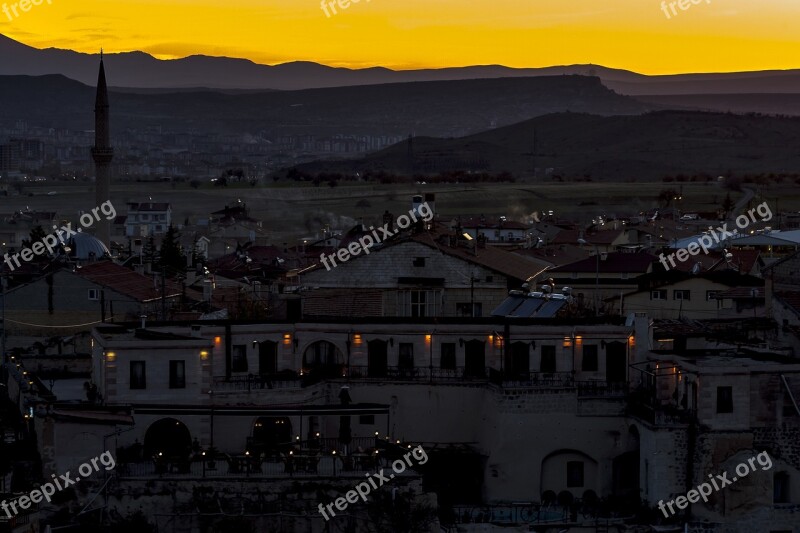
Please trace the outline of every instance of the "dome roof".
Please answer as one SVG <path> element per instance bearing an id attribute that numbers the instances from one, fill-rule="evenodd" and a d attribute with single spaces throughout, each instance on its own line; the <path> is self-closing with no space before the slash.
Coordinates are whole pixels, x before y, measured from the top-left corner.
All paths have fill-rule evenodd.
<path id="1" fill-rule="evenodd" d="M 71 249 L 69 256 L 75 259 L 80 260 L 100 259 L 107 256 L 110 256 L 110 252 L 103 242 L 90 234 L 84 232 L 80 232 L 71 236 L 67 244 Z"/>

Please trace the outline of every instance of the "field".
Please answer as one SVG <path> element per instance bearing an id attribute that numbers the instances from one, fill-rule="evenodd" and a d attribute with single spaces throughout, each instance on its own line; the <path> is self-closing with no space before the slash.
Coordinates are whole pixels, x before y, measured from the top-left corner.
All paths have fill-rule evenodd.
<path id="1" fill-rule="evenodd" d="M 282 182 L 268 187 L 239 186 L 215 187 L 205 184 L 196 190 L 184 184 L 152 183 L 113 183 L 112 200 L 119 214 L 125 214 L 127 201 L 171 202 L 174 224 L 183 225 L 187 218 L 192 222 L 241 199 L 249 206 L 251 216 L 262 220 L 273 244 L 279 244 L 315 234 L 327 224 L 343 229 L 360 217 L 370 224 L 376 223 L 387 209 L 397 217 L 409 209 L 412 194 L 435 193 L 438 213 L 444 216 L 467 215 L 507 216 L 511 219 L 524 219 L 533 213 L 553 210 L 557 216 L 586 223 L 595 215 L 629 215 L 658 207 L 658 195 L 667 188 L 682 192 L 682 199 L 670 206 L 684 212 L 717 210 L 728 191 L 716 183 L 590 183 L 533 182 L 492 184 L 394 185 L 344 183 L 334 188 Z M 24 190 L 26 195 L 3 197 L 0 204 L 2 214 L 21 209 L 53 210 L 66 219 L 75 219 L 79 209 L 88 210 L 95 207 L 93 189 L 90 183 L 64 185 L 52 183 Z M 800 188 L 791 182 L 752 189 L 757 193 L 752 202 L 768 201 L 774 210 L 800 211 Z M 742 193 L 732 192 L 733 201 L 740 199 Z"/>

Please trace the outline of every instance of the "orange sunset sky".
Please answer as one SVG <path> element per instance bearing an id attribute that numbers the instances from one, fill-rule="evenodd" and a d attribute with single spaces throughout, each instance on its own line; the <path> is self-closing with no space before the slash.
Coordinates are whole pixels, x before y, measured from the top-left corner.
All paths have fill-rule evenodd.
<path id="1" fill-rule="evenodd" d="M 37 48 L 56 47 L 95 53 L 102 46 L 108 52 L 140 50 L 164 59 L 199 54 L 241 57 L 268 64 L 302 60 L 356 68 L 379 65 L 399 69 L 490 64 L 529 67 L 582 63 L 599 64 L 651 74 L 800 68 L 800 0 L 704 0 L 667 19 L 660 0 L 362 0 L 328 18 L 317 0 L 46 0 L 13 18 L 0 12 L 0 33 Z M 0 4 L 14 4 L 20 0 L 0 0 Z"/>

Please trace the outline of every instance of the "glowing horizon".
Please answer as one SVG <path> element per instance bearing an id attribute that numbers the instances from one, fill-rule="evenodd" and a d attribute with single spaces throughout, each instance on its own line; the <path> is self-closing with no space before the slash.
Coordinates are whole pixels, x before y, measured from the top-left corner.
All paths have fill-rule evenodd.
<path id="1" fill-rule="evenodd" d="M 758 4 L 749 0 L 681 0 L 688 9 L 671 8 L 660 0 L 610 0 L 602 5 L 593 0 L 575 0 L 567 7 L 542 0 L 377 0 L 361 0 L 337 11 L 326 16 L 318 0 L 294 0 L 292 8 L 273 0 L 239 0 L 236 6 L 218 4 L 209 0 L 39 0 L 42 5 L 33 5 L 15 17 L 0 10 L 0 33 L 35 48 L 54 47 L 95 54 L 102 46 L 107 54 L 141 51 L 163 60 L 199 55 L 241 58 L 268 65 L 305 60 L 335 67 L 362 68 L 380 66 L 398 70 L 489 65 L 501 65 L 517 68 L 591 64 L 649 74 L 667 74 L 800 69 L 800 35 L 794 30 L 800 19 L 800 4 L 791 0 L 764 0 Z M 0 7 L 19 3 L 0 0 Z"/>

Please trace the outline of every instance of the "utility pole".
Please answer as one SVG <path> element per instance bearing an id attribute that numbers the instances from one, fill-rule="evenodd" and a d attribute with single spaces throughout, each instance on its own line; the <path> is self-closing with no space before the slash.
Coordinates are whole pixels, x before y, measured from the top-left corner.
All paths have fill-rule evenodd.
<path id="1" fill-rule="evenodd" d="M 161 293 L 162 311 L 162 321 L 166 322 L 167 318 L 166 317 L 166 301 L 165 297 L 166 293 L 166 282 L 165 284 L 166 276 L 166 267 L 162 265 Z"/>
<path id="2" fill-rule="evenodd" d="M 2 372 L 0 372 L 0 378 L 2 378 L 2 383 L 5 384 L 7 380 L 6 377 L 6 365 L 7 361 L 6 346 L 6 335 L 5 312 L 5 304 L 6 284 L 5 284 L 2 276 L 0 274 L 0 296 L 2 296 L 2 332 L 0 341 L 2 352 L 2 356 L 0 359 L 2 362 Z M 5 279 L 7 280 L 7 275 Z"/>

